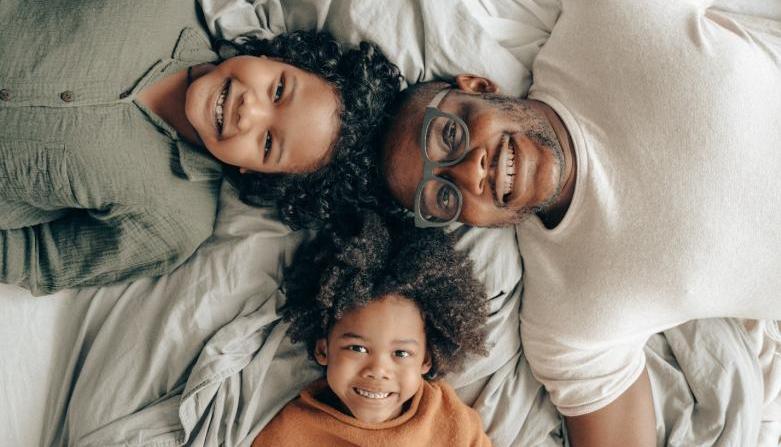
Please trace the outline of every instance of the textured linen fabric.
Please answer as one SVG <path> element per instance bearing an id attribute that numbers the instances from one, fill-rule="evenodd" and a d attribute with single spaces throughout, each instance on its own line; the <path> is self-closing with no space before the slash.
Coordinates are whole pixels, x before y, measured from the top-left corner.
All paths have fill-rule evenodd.
<path id="1" fill-rule="evenodd" d="M 561 16 L 535 62 L 530 97 L 551 105 L 570 130 L 577 157 L 577 178 L 573 201 L 562 223 L 548 231 L 536 217 L 516 226 L 525 269 L 521 327 L 524 350 L 536 377 L 546 386 L 559 410 L 569 416 L 593 412 L 612 402 L 638 378 L 645 365 L 643 346 L 651 335 L 692 319 L 715 317 L 781 319 L 781 232 L 781 205 L 779 168 L 781 160 L 781 22 L 722 11 L 705 2 L 607 1 L 592 2 L 564 1 Z"/>
<path id="2" fill-rule="evenodd" d="M 38 295 L 64 288 L 81 287 L 167 273 L 186 259 L 212 233 L 221 174 L 220 165 L 203 149 L 184 143 L 173 129 L 135 99 L 139 92 L 159 79 L 194 64 L 216 60 L 192 1 L 162 1 L 149 8 L 129 0 L 106 2 L 69 1 L 49 2 L 8 1 L 0 6 L 0 150 L 0 281 L 23 286 Z"/>
<path id="3" fill-rule="evenodd" d="M 253 447 L 273 446 L 278 447 L 339 446 L 372 447 L 392 446 L 425 447 L 450 447 L 454 446 L 489 447 L 491 442 L 483 430 L 479 415 L 460 400 L 451 386 L 442 381 L 424 382 L 411 401 L 409 408 L 397 418 L 381 423 L 366 423 L 347 415 L 332 407 L 317 400 L 315 396 L 327 388 L 327 382 L 322 378 L 303 391 L 299 398 L 289 403 L 258 436 L 253 443 Z"/>

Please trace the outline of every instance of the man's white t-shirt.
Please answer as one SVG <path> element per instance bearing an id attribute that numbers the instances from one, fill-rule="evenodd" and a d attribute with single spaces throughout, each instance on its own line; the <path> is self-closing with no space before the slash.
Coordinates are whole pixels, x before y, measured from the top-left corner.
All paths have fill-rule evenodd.
<path id="1" fill-rule="evenodd" d="M 521 325 L 524 351 L 537 378 L 545 385 L 562 414 L 572 416 L 592 412 L 612 402 L 638 378 L 645 365 L 643 346 L 650 335 L 692 319 L 715 317 L 781 319 L 781 22 L 729 13 L 695 1 L 564 1 L 562 14 L 534 64 L 531 97 L 552 106 L 570 131 L 577 157 L 577 178 L 573 200 L 561 224 L 548 231 L 535 216 L 516 227 L 525 270 Z"/>

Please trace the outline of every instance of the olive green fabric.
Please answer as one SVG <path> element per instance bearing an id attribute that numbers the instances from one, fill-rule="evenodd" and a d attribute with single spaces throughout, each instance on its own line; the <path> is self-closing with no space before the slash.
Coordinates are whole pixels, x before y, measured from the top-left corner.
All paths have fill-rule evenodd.
<path id="1" fill-rule="evenodd" d="M 0 4 L 0 124 L 0 282 L 20 285 L 39 295 L 65 288 L 88 286 L 167 273 L 185 260 L 213 231 L 222 168 L 205 150 L 181 141 L 175 131 L 135 100 L 140 90 L 167 75 L 199 63 L 217 60 L 198 17 L 195 1 L 158 1 L 147 4 L 135 1 L 66 1 L 34 2 L 3 0 Z"/>

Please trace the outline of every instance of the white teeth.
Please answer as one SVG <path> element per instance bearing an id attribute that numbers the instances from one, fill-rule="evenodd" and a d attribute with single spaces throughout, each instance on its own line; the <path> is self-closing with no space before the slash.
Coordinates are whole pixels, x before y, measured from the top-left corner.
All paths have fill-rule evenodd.
<path id="1" fill-rule="evenodd" d="M 355 391 L 360 395 L 367 398 L 372 399 L 382 399 L 387 397 L 392 393 L 381 393 L 369 392 L 369 391 L 358 388 L 354 388 Z"/>
<path id="2" fill-rule="evenodd" d="M 224 120 L 224 114 L 223 105 L 227 96 L 228 88 L 227 82 L 224 87 L 217 100 L 215 109 L 216 121 L 219 132 L 221 133 L 222 131 Z"/>
<path id="3" fill-rule="evenodd" d="M 515 152 L 515 148 L 511 141 L 508 146 L 509 154 L 505 162 L 505 165 L 507 169 L 505 173 L 506 177 L 504 184 L 504 190 L 503 194 L 506 195 L 512 192 L 512 188 L 514 183 L 515 170 L 514 168 Z"/>

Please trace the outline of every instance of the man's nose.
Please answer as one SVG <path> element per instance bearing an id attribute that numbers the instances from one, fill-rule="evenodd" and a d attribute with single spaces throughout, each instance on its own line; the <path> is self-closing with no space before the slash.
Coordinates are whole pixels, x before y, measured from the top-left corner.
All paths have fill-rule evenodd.
<path id="1" fill-rule="evenodd" d="M 270 120 L 272 116 L 272 108 L 270 103 L 266 101 L 262 101 L 252 90 L 248 90 L 243 93 L 239 99 L 240 103 L 237 109 L 238 118 L 237 125 L 242 132 L 255 127 L 264 129 L 268 128 Z"/>
<path id="2" fill-rule="evenodd" d="M 444 174 L 448 177 L 463 191 L 468 191 L 476 195 L 482 195 L 487 182 L 488 164 L 487 153 L 484 147 L 476 147 L 470 151 L 462 161 L 455 165 L 445 168 L 440 168 L 436 174 L 440 175 Z"/>

